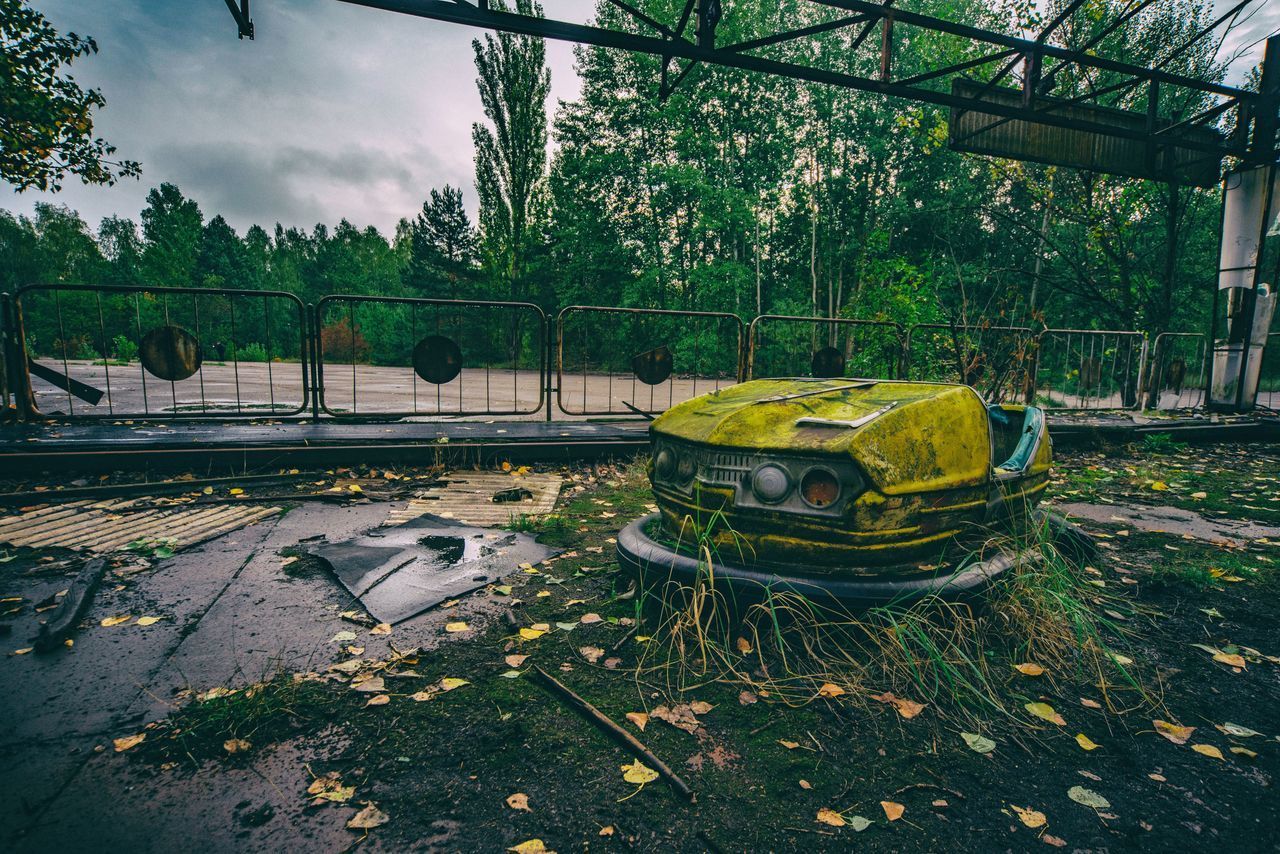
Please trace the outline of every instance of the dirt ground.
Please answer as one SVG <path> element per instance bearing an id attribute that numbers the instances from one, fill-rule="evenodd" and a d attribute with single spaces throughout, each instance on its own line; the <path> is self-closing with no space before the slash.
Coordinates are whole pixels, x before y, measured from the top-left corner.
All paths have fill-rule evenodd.
<path id="1" fill-rule="evenodd" d="M 555 517 L 517 524 L 564 551 L 386 632 L 366 624 L 318 561 L 297 555 L 298 544 L 321 533 L 336 541 L 375 526 L 403 502 L 302 503 L 281 517 L 141 566 L 134 560 L 109 576 L 72 647 L 47 654 L 26 652 L 41 606 L 65 586 L 80 562 L 67 554 L 0 550 L 0 641 L 11 649 L 0 661 L 2 847 L 12 851 L 185 850 L 196 837 L 205 850 L 591 850 L 768 851 L 811 850 L 1276 850 L 1280 845 L 1280 644 L 1275 629 L 1280 612 L 1280 447 L 1190 448 L 1150 439 L 1142 447 L 1059 455 L 1052 501 L 1070 508 L 1101 545 L 1101 556 L 1083 574 L 1119 662 L 1103 675 L 1070 656 L 1036 674 L 1031 646 L 981 650 L 994 700 L 975 704 L 943 679 L 930 684 L 903 672 L 804 695 L 782 675 L 800 666 L 767 659 L 749 643 L 728 652 L 740 667 L 699 673 L 695 646 L 673 663 L 671 642 L 616 570 L 611 553 L 618 528 L 651 506 L 637 465 L 572 469 Z M 533 676 L 539 666 L 637 738 L 693 790 L 688 801 Z"/>

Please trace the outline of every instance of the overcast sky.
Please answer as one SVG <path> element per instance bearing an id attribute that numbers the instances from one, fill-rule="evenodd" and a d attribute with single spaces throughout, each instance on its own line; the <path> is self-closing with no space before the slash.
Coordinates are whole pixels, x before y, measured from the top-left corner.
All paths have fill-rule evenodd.
<path id="1" fill-rule="evenodd" d="M 0 207 L 27 214 L 38 200 L 54 200 L 78 209 L 94 228 L 104 215 L 137 217 L 149 188 L 169 180 L 198 201 L 207 218 L 220 212 L 242 233 L 251 223 L 311 226 L 345 217 L 360 226 L 372 224 L 389 234 L 399 218 L 415 214 L 430 188 L 449 183 L 462 187 L 468 208 L 474 211 L 471 123 L 482 120 L 470 44 L 480 31 L 326 0 L 253 0 L 256 41 L 239 40 L 223 0 L 34 0 L 59 30 L 95 36 L 101 53 L 78 61 L 72 72 L 82 85 L 100 88 L 109 105 L 97 115 L 95 131 L 119 147 L 119 155 L 142 161 L 144 177 L 109 188 L 87 187 L 68 179 L 61 194 L 15 193 L 0 183 Z M 548 41 L 553 101 L 575 98 L 579 91 L 570 44 Z M 1280 28 L 1280 1 L 1256 0 L 1262 10 L 1234 34 L 1228 50 Z M 548 16 L 585 22 L 593 0 L 544 0 Z M 1260 59 L 1260 44 L 1232 70 L 1235 78 Z M 1233 1 L 1217 0 L 1224 10 Z"/>

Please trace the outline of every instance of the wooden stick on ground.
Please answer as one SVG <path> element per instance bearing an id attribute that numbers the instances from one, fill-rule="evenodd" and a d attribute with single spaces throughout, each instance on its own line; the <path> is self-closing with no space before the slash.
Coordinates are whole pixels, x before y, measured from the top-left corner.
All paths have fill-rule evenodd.
<path id="1" fill-rule="evenodd" d="M 637 739 L 584 699 L 536 665 L 531 669 L 542 683 L 563 698 L 576 710 L 648 764 L 667 780 L 676 791 L 692 803 L 696 802 L 696 796 L 686 783 L 681 779 L 663 762 Z"/>

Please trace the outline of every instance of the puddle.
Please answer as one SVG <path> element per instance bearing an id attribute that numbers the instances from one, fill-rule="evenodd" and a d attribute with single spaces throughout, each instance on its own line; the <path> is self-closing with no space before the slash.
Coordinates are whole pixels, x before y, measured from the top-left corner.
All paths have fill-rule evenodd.
<path id="1" fill-rule="evenodd" d="M 448 568 L 460 563 L 479 559 L 493 554 L 495 550 L 475 538 L 468 539 L 460 536 L 428 535 L 418 539 L 418 544 L 435 553 L 435 557 L 430 561 L 433 565 L 443 568 Z"/>

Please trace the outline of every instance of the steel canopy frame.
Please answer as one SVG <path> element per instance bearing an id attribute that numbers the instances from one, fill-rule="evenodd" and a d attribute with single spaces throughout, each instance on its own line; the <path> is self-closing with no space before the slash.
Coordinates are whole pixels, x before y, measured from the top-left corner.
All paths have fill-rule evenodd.
<path id="1" fill-rule="evenodd" d="M 720 0 L 686 0 L 679 22 L 669 26 L 624 0 L 608 0 L 653 35 L 533 16 L 491 8 L 486 0 L 474 5 L 468 0 L 341 0 L 351 4 L 485 29 L 644 53 L 664 58 L 659 93 L 664 98 L 700 62 L 887 95 L 950 108 L 1142 142 L 1155 148 L 1175 147 L 1204 153 L 1211 160 L 1232 156 L 1260 164 L 1276 160 L 1275 142 L 1268 116 L 1277 106 L 1259 93 L 1172 73 L 1159 67 L 1147 68 L 1049 44 L 1046 38 L 1079 4 L 1069 4 L 1034 40 L 1012 36 L 892 7 L 893 0 L 809 0 L 816 5 L 840 10 L 844 16 L 722 46 L 715 44 L 715 28 L 722 14 Z M 861 24 L 846 53 L 851 54 L 880 25 L 880 69 L 874 77 L 775 59 L 752 53 L 775 45 Z M 975 58 L 895 79 L 892 60 L 896 25 L 966 38 L 983 51 Z M 1148 87 L 1148 105 L 1141 124 L 1124 126 L 1059 114 L 1058 110 L 1134 86 Z M 1053 85 L 1054 75 L 1071 65 L 1127 77 L 1084 96 L 1062 99 L 1041 98 Z M 1157 116 L 1158 92 L 1174 89 L 1217 99 L 1215 105 L 1190 118 Z M 963 72 L 1004 60 L 1001 70 L 973 97 L 919 85 L 945 77 L 956 81 Z M 982 97 L 1022 62 L 1021 104 Z M 1212 122 L 1234 112 L 1234 131 L 1228 135 L 1209 133 Z M 1135 0 L 1136 4 L 1108 26 L 1107 33 L 1149 5 L 1153 0 Z M 1191 39 L 1196 41 L 1248 4 L 1246 0 Z M 667 70 L 675 58 L 689 63 L 670 80 Z M 684 35 L 691 19 L 696 19 L 693 41 Z"/>

